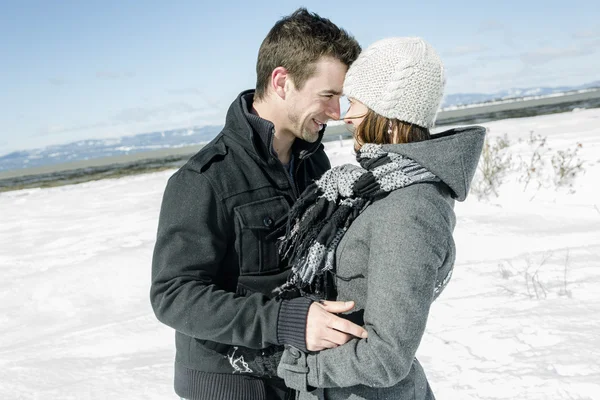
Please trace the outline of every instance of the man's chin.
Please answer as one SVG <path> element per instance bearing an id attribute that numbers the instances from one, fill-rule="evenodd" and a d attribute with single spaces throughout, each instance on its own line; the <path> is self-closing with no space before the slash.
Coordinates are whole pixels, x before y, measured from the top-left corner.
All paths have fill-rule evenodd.
<path id="1" fill-rule="evenodd" d="M 319 132 L 309 132 L 305 131 L 302 135 L 302 139 L 307 142 L 311 143 L 315 143 L 319 138 Z"/>

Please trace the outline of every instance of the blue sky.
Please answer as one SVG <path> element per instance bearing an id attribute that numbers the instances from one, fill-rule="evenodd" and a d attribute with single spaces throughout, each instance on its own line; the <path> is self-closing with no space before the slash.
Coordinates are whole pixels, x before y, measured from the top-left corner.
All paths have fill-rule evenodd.
<path id="1" fill-rule="evenodd" d="M 107 138 L 173 128 L 222 123 L 227 107 L 240 91 L 254 86 L 256 54 L 262 40 L 275 21 L 302 5 L 328 18 L 353 34 L 364 47 L 381 38 L 392 36 L 422 36 L 434 46 L 442 56 L 448 71 L 447 93 L 488 92 L 517 87 L 575 85 L 600 79 L 600 7 L 594 1 L 431 1 L 427 2 L 303 1 L 250 2 L 246 1 L 49 1 L 3 0 L 0 14 L 0 155 L 19 149 L 27 149 L 91 138 Z"/>

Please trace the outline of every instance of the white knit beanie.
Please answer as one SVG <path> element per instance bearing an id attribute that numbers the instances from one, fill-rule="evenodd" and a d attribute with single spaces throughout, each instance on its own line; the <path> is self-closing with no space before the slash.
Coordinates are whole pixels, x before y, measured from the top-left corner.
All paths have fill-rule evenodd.
<path id="1" fill-rule="evenodd" d="M 367 48 L 349 68 L 344 83 L 344 92 L 347 97 L 356 99 L 378 114 L 388 118 L 394 118 L 426 128 L 432 127 L 443 96 L 445 81 L 444 69 L 441 59 L 432 47 L 421 38 L 404 38 L 389 38 L 377 41 Z"/>

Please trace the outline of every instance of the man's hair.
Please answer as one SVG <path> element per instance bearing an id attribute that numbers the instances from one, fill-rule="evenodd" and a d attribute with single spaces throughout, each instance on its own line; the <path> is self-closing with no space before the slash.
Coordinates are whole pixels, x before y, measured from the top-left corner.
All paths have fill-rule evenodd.
<path id="1" fill-rule="evenodd" d="M 256 70 L 257 76 L 255 99 L 260 100 L 265 96 L 270 82 L 272 71 L 279 66 L 284 67 L 288 72 L 298 90 L 302 89 L 306 81 L 315 73 L 316 63 L 321 57 L 331 57 L 338 60 L 348 67 L 357 58 L 361 50 L 360 46 L 354 37 L 344 30 L 338 27 L 328 19 L 321 17 L 315 13 L 308 12 L 306 8 L 300 8 L 292 14 L 279 20 L 268 33 L 259 50 Z"/>
<path id="2" fill-rule="evenodd" d="M 429 130 L 423 127 L 393 118 L 386 118 L 369 109 L 365 115 L 363 120 L 356 128 L 354 133 L 355 143 L 355 150 L 357 151 L 366 143 L 384 144 L 401 143 L 408 143 L 428 140 L 431 138 Z M 390 134 L 390 132 L 397 132 L 396 142 L 394 142 L 394 133 Z"/>

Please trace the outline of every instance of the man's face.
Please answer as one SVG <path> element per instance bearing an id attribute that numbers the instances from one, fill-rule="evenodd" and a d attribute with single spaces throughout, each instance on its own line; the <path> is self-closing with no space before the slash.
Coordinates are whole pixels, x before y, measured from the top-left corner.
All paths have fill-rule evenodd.
<path id="1" fill-rule="evenodd" d="M 347 69 L 346 65 L 336 59 L 325 57 L 317 61 L 314 75 L 309 78 L 301 89 L 297 90 L 292 81 L 286 93 L 287 115 L 289 124 L 287 128 L 296 137 L 311 143 L 318 141 L 319 132 L 327 121 L 331 119 L 336 120 L 340 118 L 340 97 L 342 93 L 343 83 Z"/>

